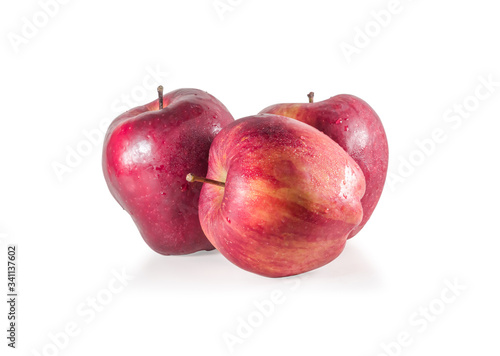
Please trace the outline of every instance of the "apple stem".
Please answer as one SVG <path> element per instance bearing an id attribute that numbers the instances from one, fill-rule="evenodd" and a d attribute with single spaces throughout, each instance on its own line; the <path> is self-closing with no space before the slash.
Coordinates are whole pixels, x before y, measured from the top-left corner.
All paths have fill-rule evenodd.
<path id="1" fill-rule="evenodd" d="M 309 103 L 314 103 L 314 92 L 311 92 L 307 95 L 309 99 Z"/>
<path id="2" fill-rule="evenodd" d="M 159 100 L 159 110 L 163 109 L 163 86 L 161 85 L 157 88 Z"/>
<path id="3" fill-rule="evenodd" d="M 224 188 L 226 183 L 217 181 L 202 177 L 197 176 L 190 173 L 186 176 L 186 180 L 189 182 L 197 182 L 206 183 L 222 187 Z"/>

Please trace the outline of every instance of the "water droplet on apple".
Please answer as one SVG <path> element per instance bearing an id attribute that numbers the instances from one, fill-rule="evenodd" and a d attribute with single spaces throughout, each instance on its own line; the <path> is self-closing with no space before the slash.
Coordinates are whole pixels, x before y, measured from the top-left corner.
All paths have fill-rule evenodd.
<path id="1" fill-rule="evenodd" d="M 188 185 L 189 187 L 188 183 L 184 183 L 181 187 L 181 191 L 184 192 L 188 190 Z"/>
<path id="2" fill-rule="evenodd" d="M 344 131 L 348 131 L 349 130 L 348 126 L 345 126 L 344 129 Z"/>
<path id="3" fill-rule="evenodd" d="M 226 217 L 227 222 L 230 224 L 231 222 L 232 221 L 228 218 L 230 217 Z"/>

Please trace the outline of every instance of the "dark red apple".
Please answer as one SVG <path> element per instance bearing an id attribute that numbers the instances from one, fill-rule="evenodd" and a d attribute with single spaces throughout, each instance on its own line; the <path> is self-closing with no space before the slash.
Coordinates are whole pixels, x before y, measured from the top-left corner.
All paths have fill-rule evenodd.
<path id="1" fill-rule="evenodd" d="M 208 93 L 195 89 L 181 89 L 169 93 L 146 105 L 135 108 L 121 115 L 112 122 L 105 137 L 103 153 L 103 171 L 108 186 L 115 199 L 130 214 L 147 244 L 158 253 L 166 255 L 188 254 L 201 250 L 210 250 L 214 248 L 204 235 L 201 228 L 198 215 L 198 203 L 201 187 L 197 185 L 190 185 L 185 180 L 186 174 L 193 172 L 202 175 L 207 173 L 209 148 L 214 138 L 221 129 L 234 120 L 224 105 Z"/>
<path id="2" fill-rule="evenodd" d="M 271 106 L 261 111 L 261 113 L 275 114 L 292 118 L 308 124 L 320 130 L 340 145 L 356 162 L 360 167 L 364 174 L 366 182 L 366 192 L 361 201 L 363 208 L 363 221 L 349 234 L 349 238 L 356 235 L 368 221 L 378 202 L 382 193 L 387 173 L 388 163 L 388 145 L 386 135 L 380 118 L 370 106 L 363 100 L 351 95 L 338 95 L 324 101 L 313 103 L 313 93 L 309 93 L 310 103 L 284 104 L 279 104 Z"/>
<path id="3" fill-rule="evenodd" d="M 233 263 L 246 270 L 269 277 L 280 277 L 298 274 L 323 266 L 337 257 L 344 248 L 349 232 L 361 222 L 363 213 L 360 201 L 365 191 L 365 183 L 362 171 L 351 157 L 335 142 L 312 126 L 282 116 L 272 115 L 257 115 L 238 120 L 224 128 L 216 137 L 210 149 L 209 164 L 207 179 L 193 175 L 188 176 L 188 181 L 204 181 L 199 204 L 201 225 L 207 237 L 218 250 Z"/>

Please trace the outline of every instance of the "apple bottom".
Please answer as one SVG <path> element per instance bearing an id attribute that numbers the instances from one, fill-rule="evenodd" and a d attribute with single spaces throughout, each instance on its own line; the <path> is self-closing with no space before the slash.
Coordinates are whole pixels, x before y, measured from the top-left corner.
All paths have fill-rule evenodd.
<path id="1" fill-rule="evenodd" d="M 128 207 L 130 214 L 146 244 L 157 253 L 164 255 L 182 255 L 204 250 L 208 251 L 215 249 L 205 236 L 201 227 L 198 215 L 198 203 L 201 187 L 197 186 L 191 186 L 182 182 L 181 178 L 177 178 L 171 175 L 167 176 L 158 175 L 157 170 L 144 170 L 140 176 L 141 180 L 149 183 L 142 185 L 136 185 L 135 190 L 140 189 L 141 196 L 137 193 L 135 199 L 124 199 L 123 203 Z M 133 183 L 128 181 L 132 178 L 121 176 L 121 183 L 132 190 Z M 122 195 L 126 195 L 122 189 Z M 158 190 L 161 194 L 155 194 Z"/>
<path id="2" fill-rule="evenodd" d="M 326 237 L 306 240 L 295 240 L 291 233 L 280 236 L 264 236 L 250 233 L 243 235 L 234 231 L 227 224 L 219 224 L 217 228 L 220 233 L 217 240 L 208 237 L 212 243 L 229 261 L 243 269 L 263 276 L 275 278 L 291 276 L 307 272 L 321 267 L 331 262 L 339 256 L 345 247 L 347 239 L 347 233 L 343 239 L 331 240 Z M 314 235 L 322 236 L 320 230 Z"/>
<path id="3" fill-rule="evenodd" d="M 239 267 L 251 272 L 268 277 L 284 277 L 300 274 L 322 267 L 337 258 L 344 249 L 349 233 L 356 225 L 339 221 L 335 221 L 315 212 L 298 209 L 285 218 L 280 213 L 274 214 L 270 209 L 270 215 L 263 217 L 255 207 L 244 212 L 240 211 L 234 212 L 242 218 L 231 220 L 223 209 L 213 209 L 203 214 L 202 226 L 209 241 L 231 262 Z M 259 204 L 263 207 L 270 204 L 279 210 L 279 202 L 260 200 Z M 221 188 L 206 186 L 206 190 L 217 190 Z M 207 192 L 201 198 L 211 195 Z M 215 237 L 211 232 L 217 232 Z"/>
<path id="4" fill-rule="evenodd" d="M 200 251 L 210 251 L 216 249 L 206 238 L 201 228 L 197 227 L 197 221 L 193 218 L 191 222 L 184 225 L 186 227 L 179 231 L 172 231 L 172 235 L 166 235 L 165 233 L 166 227 L 161 226 L 159 227 L 157 231 L 149 227 L 144 226 L 134 219 L 133 219 L 136 224 L 143 239 L 150 248 L 157 253 L 165 256 L 178 255 L 185 255 L 194 253 Z M 172 228 L 169 225 L 167 228 Z"/>

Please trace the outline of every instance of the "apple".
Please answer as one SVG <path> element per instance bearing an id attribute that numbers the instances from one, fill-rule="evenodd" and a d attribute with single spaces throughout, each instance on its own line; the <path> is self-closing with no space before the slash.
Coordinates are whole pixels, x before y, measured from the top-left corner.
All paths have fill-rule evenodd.
<path id="1" fill-rule="evenodd" d="M 309 103 L 279 104 L 268 107 L 260 112 L 264 113 L 280 115 L 295 119 L 308 124 L 323 132 L 341 146 L 356 162 L 363 172 L 366 182 L 366 192 L 361 201 L 363 208 L 363 221 L 349 234 L 349 238 L 356 235 L 364 226 L 371 216 L 381 196 L 386 178 L 388 166 L 388 146 L 386 134 L 380 118 L 370 106 L 363 100 L 353 95 L 338 95 L 326 100 L 313 103 L 314 93 L 309 93 Z"/>
<path id="2" fill-rule="evenodd" d="M 225 126 L 234 120 L 224 105 L 214 97 L 207 93 L 196 89 L 179 89 L 164 95 L 161 85 L 158 90 L 159 98 L 151 103 L 129 110 L 115 119 L 111 124 L 105 137 L 102 161 L 105 179 L 111 193 L 118 202 L 132 217 L 146 243 L 155 251 L 164 255 L 174 255 L 187 254 L 202 250 L 210 250 L 214 248 L 204 235 L 201 228 L 198 215 L 198 203 L 201 187 L 185 183 L 185 177 L 190 171 L 202 175 L 207 173 L 209 148 L 216 134 Z"/>
<path id="3" fill-rule="evenodd" d="M 204 182 L 199 201 L 199 214 L 202 228 L 211 243 L 234 264 L 248 271 L 270 277 L 281 277 L 299 274 L 318 268 L 335 259 L 343 250 L 348 235 L 362 220 L 363 210 L 360 202 L 365 190 L 365 181 L 362 171 L 353 159 L 336 143 L 324 134 L 311 126 L 286 117 L 266 114 L 247 117 L 226 126 L 215 138 L 210 149 L 207 178 L 191 174 L 186 177 L 188 181 Z"/>

